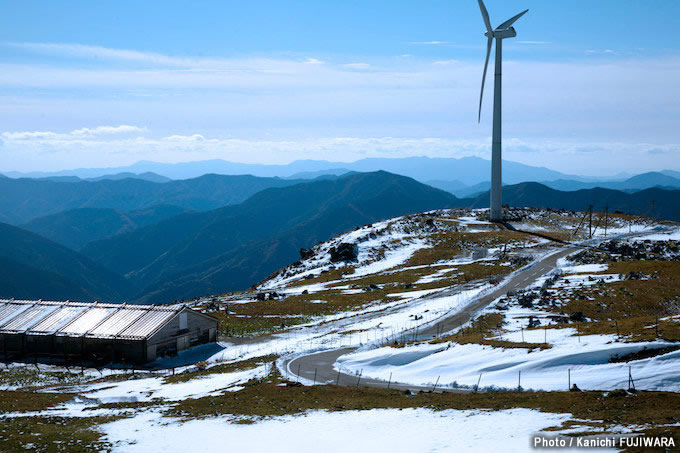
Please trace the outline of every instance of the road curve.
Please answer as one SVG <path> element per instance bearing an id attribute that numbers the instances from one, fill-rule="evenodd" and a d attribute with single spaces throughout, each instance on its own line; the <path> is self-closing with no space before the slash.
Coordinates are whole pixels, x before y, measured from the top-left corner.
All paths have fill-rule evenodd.
<path id="1" fill-rule="evenodd" d="M 330 383 L 339 385 L 390 388 L 402 390 L 429 390 L 453 392 L 466 392 L 470 390 L 418 386 L 364 378 L 339 372 L 332 367 L 340 356 L 353 352 L 357 348 L 341 348 L 322 352 L 314 353 L 295 358 L 283 364 L 289 379 L 297 381 L 298 377 L 317 383 Z M 480 297 L 449 316 L 444 317 L 438 322 L 419 331 L 417 338 L 421 340 L 429 339 L 442 332 L 449 332 L 468 322 L 474 314 L 508 292 L 514 290 L 525 289 L 540 277 L 555 268 L 558 260 L 572 253 L 581 247 L 573 245 L 567 247 L 540 260 L 520 271 L 493 291 Z"/>

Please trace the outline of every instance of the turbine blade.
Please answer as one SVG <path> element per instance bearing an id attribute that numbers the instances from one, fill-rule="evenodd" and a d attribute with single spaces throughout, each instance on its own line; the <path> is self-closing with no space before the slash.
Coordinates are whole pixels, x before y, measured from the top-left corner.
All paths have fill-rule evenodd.
<path id="1" fill-rule="evenodd" d="M 488 32 L 492 34 L 493 33 L 493 29 L 491 25 L 488 12 L 483 2 L 483 0 L 478 0 L 478 1 L 483 19 Z"/>
<path id="2" fill-rule="evenodd" d="M 490 55 L 491 50 L 493 41 L 493 38 L 489 37 L 488 39 L 487 48 L 486 58 L 484 68 L 481 89 L 479 107 L 478 119 L 478 123 L 481 122 L 481 112 L 485 82 Z"/>
<path id="3" fill-rule="evenodd" d="M 527 9 L 508 20 L 497 27 L 496 30 L 503 30 L 508 28 L 521 17 L 529 11 L 528 9 Z"/>

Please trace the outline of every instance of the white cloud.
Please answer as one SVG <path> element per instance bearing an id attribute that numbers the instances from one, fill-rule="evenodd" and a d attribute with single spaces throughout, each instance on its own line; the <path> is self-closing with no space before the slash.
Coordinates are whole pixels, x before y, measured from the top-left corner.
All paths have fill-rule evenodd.
<path id="1" fill-rule="evenodd" d="M 454 59 L 450 59 L 448 60 L 442 60 L 434 61 L 433 64 L 436 65 L 446 65 L 459 63 L 459 60 Z"/>
<path id="2" fill-rule="evenodd" d="M 47 43 L 11 42 L 4 45 L 38 53 L 57 55 L 79 58 L 88 58 L 107 59 L 131 61 L 165 65 L 182 66 L 194 64 L 197 60 L 172 57 L 156 53 L 122 49 L 118 49 L 96 46 L 78 44 L 58 43 Z"/>
<path id="3" fill-rule="evenodd" d="M 416 57 L 354 58 L 339 61 L 297 57 L 281 58 L 179 58 L 142 52 L 73 45 L 45 45 L 40 51 L 80 58 L 117 60 L 117 64 L 77 65 L 71 60 L 47 64 L 0 64 L 0 122 L 4 130 L 0 170 L 10 170 L 29 165 L 80 166 L 85 163 L 109 165 L 109 159 L 185 160 L 188 152 L 197 159 L 219 157 L 234 160 L 285 162 L 298 158 L 357 158 L 367 155 L 440 155 L 481 152 L 490 130 L 492 96 L 486 96 L 481 125 L 477 124 L 478 95 L 483 62 Z M 651 164 L 647 149 L 667 150 L 653 155 L 673 168 L 672 158 L 678 159 L 680 100 L 680 59 L 673 57 L 650 59 L 625 59 L 601 52 L 581 61 L 547 62 L 508 60 L 504 68 L 504 128 L 507 152 L 552 168 L 582 166 L 583 160 L 573 159 L 578 146 L 596 148 L 594 170 L 616 165 L 632 169 Z M 613 149 L 625 150 L 625 158 L 612 158 Z M 547 160 L 546 156 L 572 156 L 571 160 Z M 525 145 L 510 142 L 509 137 L 521 137 Z M 244 139 L 224 139 L 226 132 Z M 341 140 L 322 137 L 359 137 Z M 139 62 L 148 63 L 149 67 L 140 68 Z"/>
<path id="4" fill-rule="evenodd" d="M 157 138 L 147 137 L 90 136 L 85 138 L 76 135 L 44 132 L 5 132 L 0 136 L 4 144 L 0 165 L 1 170 L 52 170 L 88 166 L 93 167 L 131 164 L 139 160 L 174 162 L 213 159 L 222 159 L 239 162 L 286 163 L 300 159 L 320 159 L 349 162 L 367 157 L 406 157 L 410 156 L 453 157 L 477 156 L 489 159 L 491 138 L 456 139 L 437 137 L 358 137 L 344 136 L 280 140 L 207 137 L 202 134 L 181 135 L 177 134 Z M 588 142 L 551 139 L 533 140 L 506 136 L 504 143 L 504 158 L 537 166 L 543 166 L 573 174 L 610 175 L 631 169 L 626 164 L 642 157 L 642 161 L 633 169 L 636 173 L 667 168 L 677 168 L 677 160 L 680 155 L 680 145 L 659 143 Z M 35 161 L 39 157 L 42 168 L 36 168 Z M 589 161 L 588 167 L 583 166 L 584 158 Z M 649 159 L 649 153 L 654 154 L 654 161 Z M 23 166 L 18 164 L 25 158 Z"/>
<path id="5" fill-rule="evenodd" d="M 590 49 L 591 50 L 587 50 L 583 53 L 590 55 L 617 55 L 617 52 L 611 49 L 598 50 L 594 50 Z"/>
<path id="6" fill-rule="evenodd" d="M 451 41 L 428 41 L 424 42 L 411 42 L 408 44 L 415 45 L 442 45 L 455 44 L 455 42 Z"/>
<path id="7" fill-rule="evenodd" d="M 137 134 L 146 131 L 146 128 L 128 125 L 121 125 L 117 126 L 100 126 L 93 128 L 81 128 L 66 133 L 62 133 L 50 131 L 32 131 L 4 132 L 0 135 L 8 142 L 17 141 L 36 141 L 42 143 L 46 143 L 51 141 L 60 142 L 75 140 L 85 140 L 101 136 L 105 136 L 129 134 Z"/>
<path id="8" fill-rule="evenodd" d="M 147 129 L 140 127 L 128 125 L 120 125 L 118 126 L 100 126 L 93 128 L 83 128 L 72 131 L 71 134 L 75 136 L 89 136 L 108 135 L 119 134 L 142 133 Z"/>
<path id="9" fill-rule="evenodd" d="M 188 143 L 207 142 L 208 140 L 203 136 L 199 134 L 194 134 L 189 136 L 179 135 L 174 135 L 168 136 L 163 138 L 163 140 L 170 142 L 184 143 Z"/>
<path id="10" fill-rule="evenodd" d="M 314 58 L 307 58 L 304 63 L 307 64 L 316 65 L 320 65 L 325 64 L 325 62 L 321 60 Z"/>

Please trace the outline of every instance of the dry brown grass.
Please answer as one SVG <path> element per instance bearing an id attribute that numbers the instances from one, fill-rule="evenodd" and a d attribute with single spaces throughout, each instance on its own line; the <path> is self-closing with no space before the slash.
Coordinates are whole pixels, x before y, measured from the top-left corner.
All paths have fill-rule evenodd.
<path id="1" fill-rule="evenodd" d="M 517 269 L 516 265 L 501 265 L 497 262 L 484 262 L 457 266 L 435 281 L 423 283 L 415 283 L 422 277 L 436 273 L 440 268 L 411 269 L 399 272 L 370 276 L 329 285 L 328 289 L 308 294 L 290 295 L 282 299 L 251 302 L 231 305 L 230 309 L 236 314 L 227 315 L 222 311 L 215 314 L 219 321 L 220 334 L 227 336 L 249 335 L 255 333 L 282 331 L 291 326 L 307 322 L 313 317 L 333 314 L 355 310 L 369 305 L 396 301 L 388 295 L 396 293 L 406 293 L 415 291 L 444 289 L 448 287 L 469 282 L 503 276 Z M 345 293 L 341 288 L 350 284 L 356 285 L 359 292 Z M 371 285 L 377 285 L 378 289 L 362 291 Z"/>
<path id="2" fill-rule="evenodd" d="M 24 412 L 41 411 L 64 403 L 74 398 L 75 394 L 63 393 L 45 393 L 22 391 L 19 390 L 15 391 L 0 390 L 0 413 L 15 412 Z"/>
<path id="3" fill-rule="evenodd" d="M 546 349 L 550 348 L 550 345 L 542 343 L 514 342 L 504 340 L 497 338 L 488 338 L 491 337 L 502 336 L 505 317 L 502 313 L 492 312 L 481 315 L 467 326 L 461 329 L 454 334 L 443 336 L 431 341 L 430 344 L 435 344 L 449 342 L 453 342 L 459 344 L 475 344 L 486 345 L 498 348 Z"/>
<path id="4" fill-rule="evenodd" d="M 567 297 L 572 299 L 560 309 L 568 314 L 580 312 L 593 321 L 579 324 L 579 328 L 582 334 L 617 334 L 631 341 L 644 341 L 658 338 L 674 341 L 680 341 L 680 323 L 676 320 L 659 320 L 659 318 L 680 314 L 680 262 L 666 261 L 625 261 L 608 263 L 608 269 L 601 273 L 610 273 L 627 274 L 632 271 L 655 277 L 643 280 L 626 280 L 609 283 L 601 283 L 568 291 L 561 291 L 558 298 L 563 299 Z"/>
<path id="5" fill-rule="evenodd" d="M 68 417 L 46 416 L 30 416 L 26 417 L 4 418 L 0 424 L 0 451 L 7 452 L 24 451 L 29 450 L 51 452 L 77 452 L 110 451 L 112 447 L 110 443 L 102 440 L 102 433 L 97 429 L 100 424 L 115 421 L 117 417 Z"/>
<path id="6" fill-rule="evenodd" d="M 490 232 L 478 233 L 454 232 L 454 231 L 435 233 L 428 237 L 432 247 L 430 247 L 416 251 L 406 264 L 408 266 L 430 265 L 442 260 L 451 260 L 463 254 L 467 254 L 477 247 L 484 247 L 488 248 L 519 243 L 530 242 L 534 242 L 536 239 L 523 233 L 503 230 Z"/>
<path id="7" fill-rule="evenodd" d="M 230 373 L 252 369 L 264 363 L 269 363 L 274 361 L 279 357 L 273 354 L 271 355 L 263 356 L 237 362 L 220 364 L 213 366 L 209 368 L 201 369 L 195 372 L 185 372 L 165 377 L 164 382 L 166 384 L 185 382 L 198 378 L 200 378 L 214 374 L 225 373 Z"/>
<path id="8" fill-rule="evenodd" d="M 313 278 L 309 279 L 302 279 L 292 282 L 287 286 L 294 287 L 304 286 L 308 285 L 321 283 L 325 283 L 333 281 L 341 280 L 347 277 L 351 277 L 351 275 L 354 271 L 354 269 L 348 266 L 343 266 L 320 274 Z"/>

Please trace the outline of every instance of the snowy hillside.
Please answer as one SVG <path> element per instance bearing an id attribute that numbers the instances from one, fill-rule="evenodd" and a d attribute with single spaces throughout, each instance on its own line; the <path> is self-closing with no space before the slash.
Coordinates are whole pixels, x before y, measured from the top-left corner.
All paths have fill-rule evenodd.
<path id="1" fill-rule="evenodd" d="M 300 259 L 247 291 L 210 296 L 183 303 L 220 319 L 220 342 L 193 348 L 134 370 L 122 363 L 103 366 L 17 361 L 0 371 L 0 416 L 8 427 L 0 437 L 10 446 L 34 441 L 39 445 L 87 446 L 122 451 L 144 451 L 162 444 L 167 451 L 223 445 L 236 449 L 259 448 L 258 439 L 279 436 L 301 437 L 313 427 L 334 424 L 339 432 L 323 439 L 344 440 L 350 430 L 354 434 L 351 449 L 372 452 L 390 444 L 397 451 L 417 447 L 408 428 L 417 419 L 431 449 L 446 448 L 454 438 L 463 448 L 478 445 L 480 428 L 491 423 L 499 429 L 486 440 L 490 449 L 500 444 L 522 452 L 530 435 L 546 428 L 563 434 L 624 433 L 677 428 L 665 418 L 680 405 L 680 284 L 680 230 L 674 225 L 620 215 L 595 215 L 562 211 L 516 209 L 507 225 L 489 223 L 483 210 L 442 210 L 395 218 L 356 229 L 300 252 Z M 70 425 L 69 435 L 59 437 L 40 424 L 45 420 Z M 312 438 L 297 450 L 310 452 L 319 443 Z M 371 419 L 371 435 L 361 426 Z M 565 392 L 574 386 L 585 392 Z"/>

